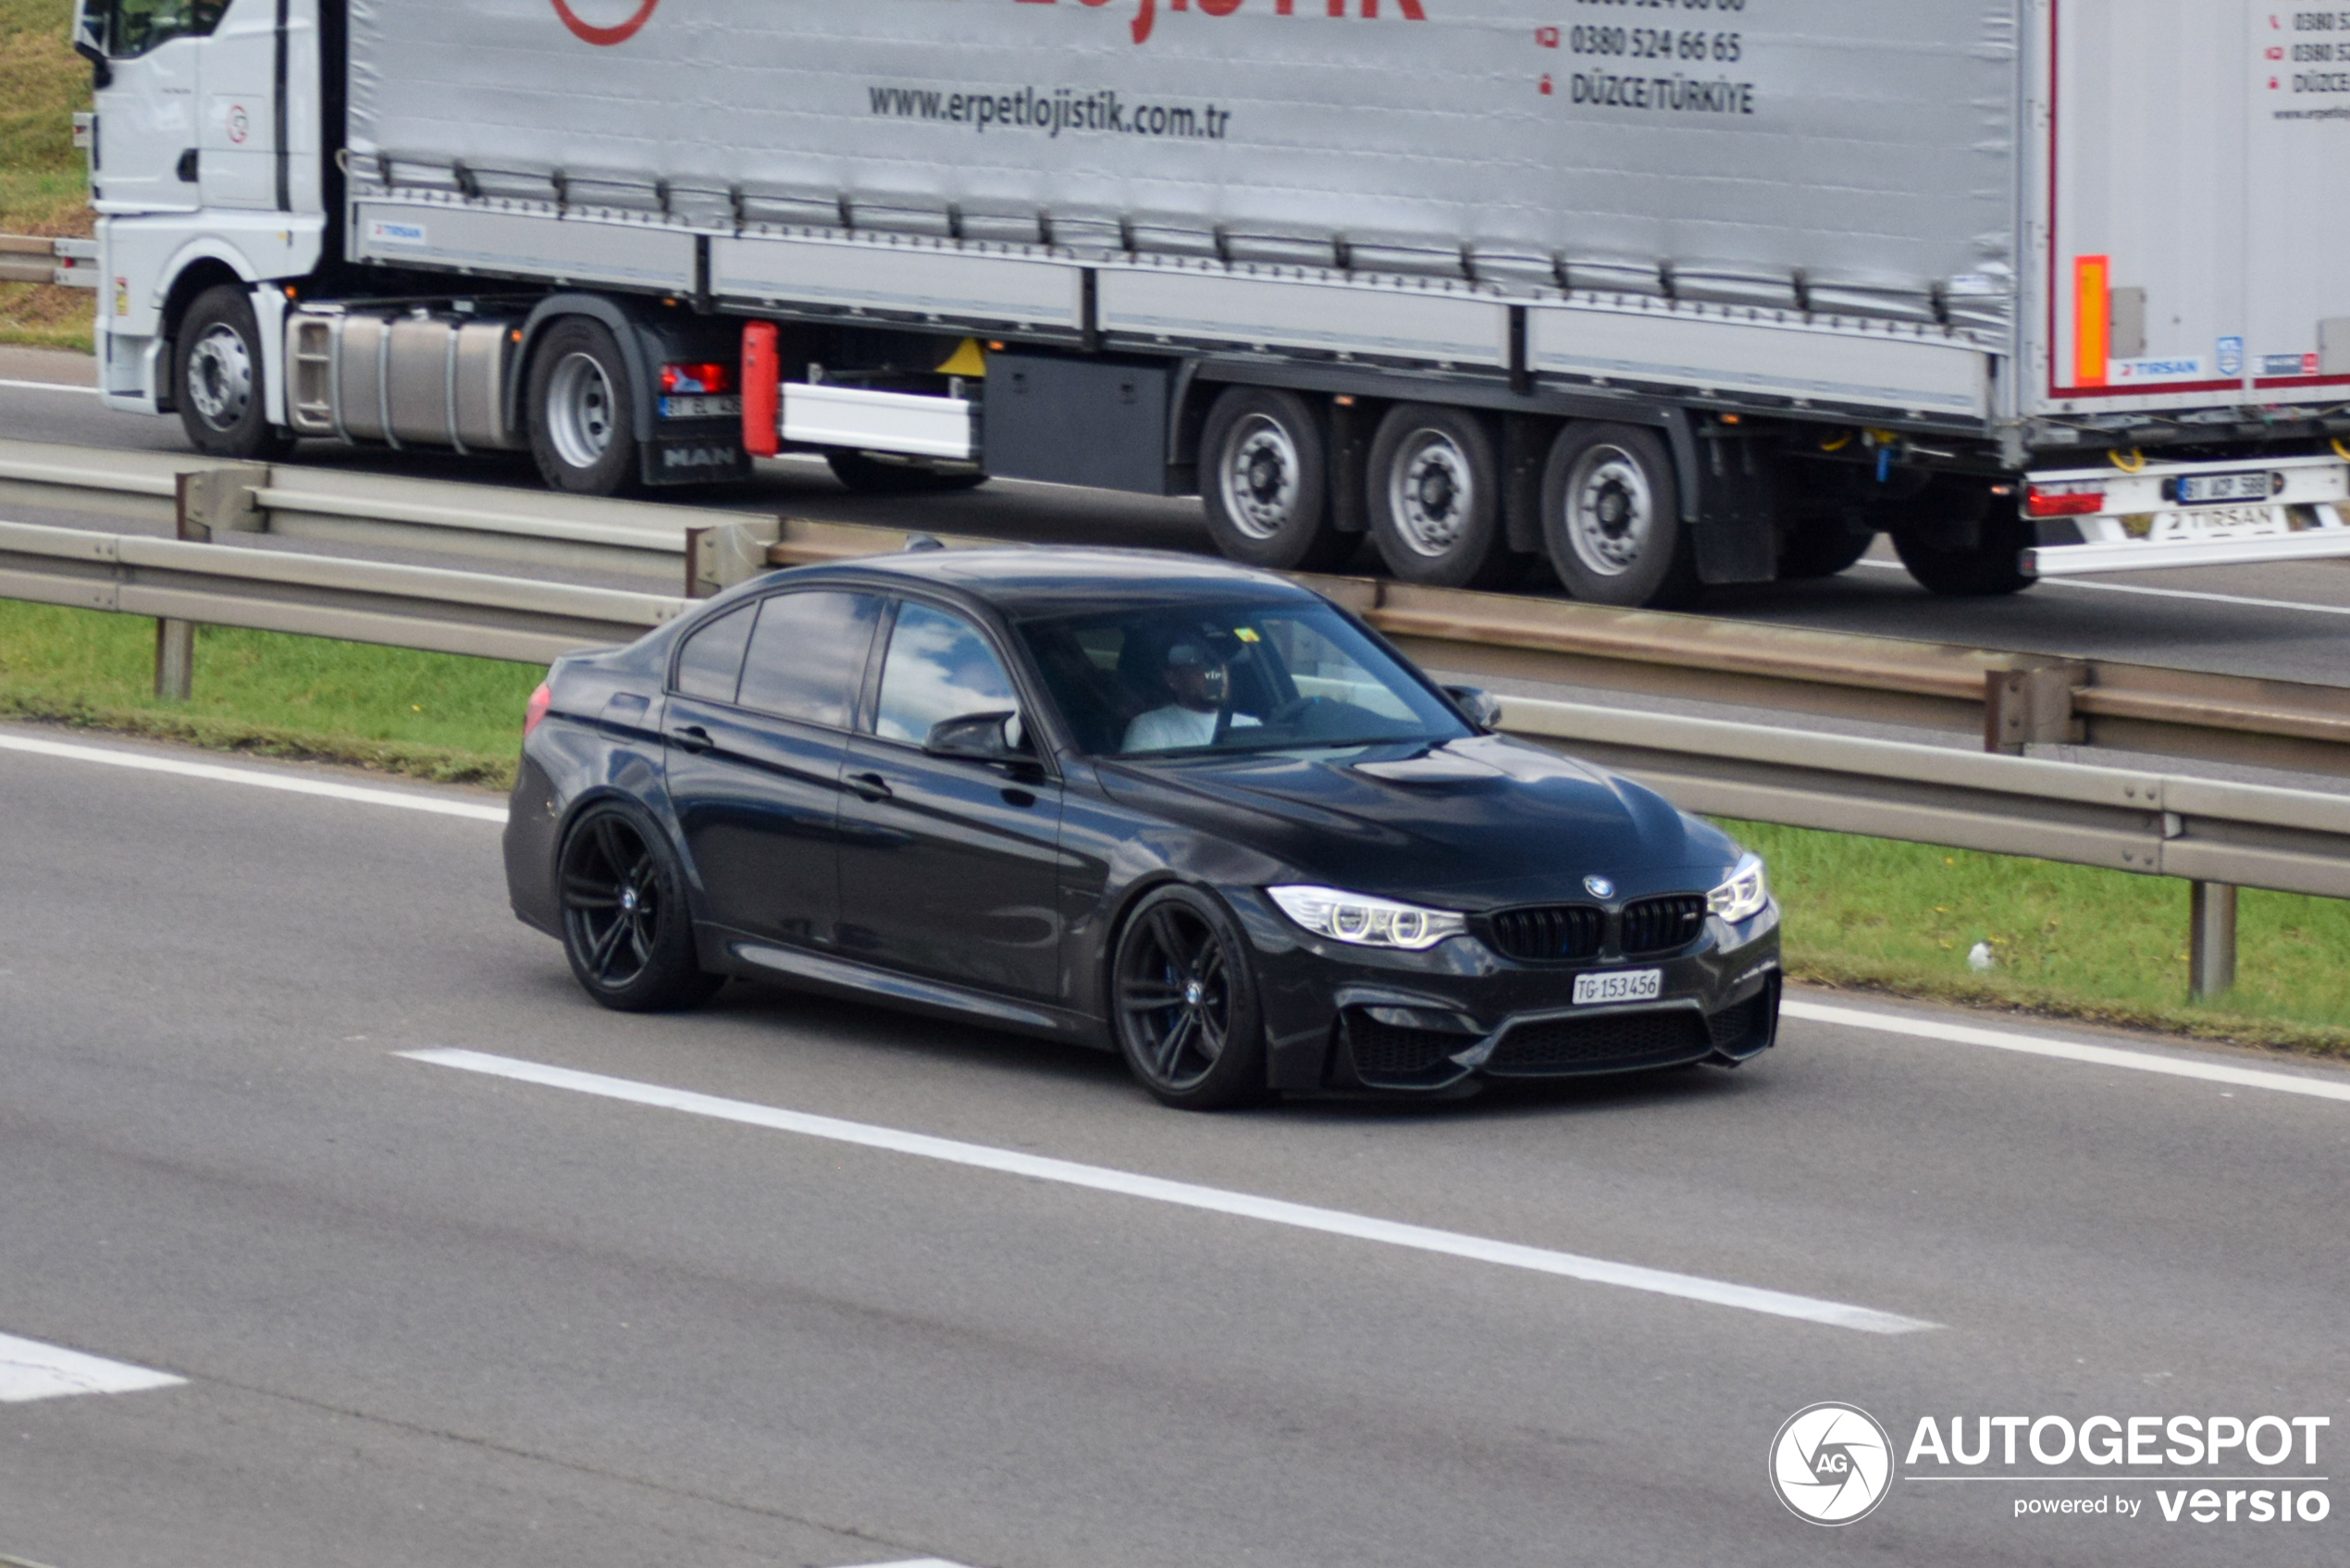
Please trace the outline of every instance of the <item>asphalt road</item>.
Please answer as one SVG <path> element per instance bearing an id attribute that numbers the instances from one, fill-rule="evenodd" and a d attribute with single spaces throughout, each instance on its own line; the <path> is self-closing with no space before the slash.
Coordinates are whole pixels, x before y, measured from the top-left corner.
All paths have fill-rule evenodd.
<path id="1" fill-rule="evenodd" d="M 1752 1066 L 1426 1106 L 1311 1103 L 1211 1117 L 1158 1109 L 1106 1056 L 744 985 L 692 1016 L 626 1019 L 586 1003 L 551 944 L 507 914 L 493 822 L 29 753 L 0 742 L 0 1333 L 175 1376 L 174 1387 L 0 1403 L 0 1556 L 71 1568 L 951 1562 L 995 1568 L 1498 1568 L 1516 1564 L 2270 1564 L 2341 1562 L 2346 1523 L 2165 1525 L 2149 1481 L 1899 1481 L 1875 1515 L 1838 1531 L 1797 1520 L 1766 1486 L 1764 1451 L 1789 1414 L 1826 1399 L 1864 1406 L 1905 1446 L 1921 1415 L 2330 1415 L 2314 1476 L 2350 1437 L 2340 1195 L 2350 1187 L 2350 1073 L 2143 1043 L 2103 1065 L 1800 1019 Z M 1234 1214 L 997 1170 L 735 1119 L 428 1064 L 402 1053 L 451 1048 L 952 1141 L 1246 1194 Z M 1667 1294 L 1280 1222 L 1271 1199 L 1698 1278 Z M 1720 1303 L 1708 1282 L 1787 1292 L 1934 1325 L 1886 1334 Z M 2018 1500 L 2107 1494 L 2143 1501 L 2139 1517 L 2014 1517 Z M 240 773 L 385 789 L 361 775 L 235 765 Z M 2250 1067 L 2283 1079 L 2220 1082 L 2137 1068 Z M 488 796 L 392 786 L 400 797 L 480 809 Z M 1933 1033 L 1952 1016 L 1873 1005 Z"/>
<path id="2" fill-rule="evenodd" d="M 1870 559 L 1833 580 L 1713 590 L 1705 612 L 1743 619 L 2075 657 L 2098 658 L 2331 685 L 2350 682 L 2344 634 L 2350 633 L 2350 562 L 2315 562 L 2131 574 L 2046 583 L 2010 599 L 1936 600 L 1915 586 L 1881 539 Z M 864 497 L 845 491 L 817 459 L 764 462 L 751 485 L 678 493 L 681 503 L 783 512 L 798 516 L 1054 542 L 1101 542 L 1205 551 L 1212 549 L 1194 499 L 1162 499 L 1002 480 L 968 494 L 923 498 Z M 187 450 L 177 419 L 110 414 L 86 393 L 56 389 L 91 377 L 84 356 L 0 348 L 0 436 L 97 447 L 175 451 Z M 359 451 L 314 441 L 298 450 L 299 463 L 534 487 L 537 477 L 525 458 L 468 460 Z M 1366 549 L 1355 569 L 1378 571 L 1375 554 Z"/>

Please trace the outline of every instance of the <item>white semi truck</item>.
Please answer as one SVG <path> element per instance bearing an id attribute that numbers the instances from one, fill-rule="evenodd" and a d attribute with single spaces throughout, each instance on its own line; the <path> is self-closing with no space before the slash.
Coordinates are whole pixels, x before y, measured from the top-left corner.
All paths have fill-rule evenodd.
<path id="1" fill-rule="evenodd" d="M 550 486 L 582 494 L 742 478 L 757 454 L 817 450 L 855 488 L 950 488 L 1002 475 L 1201 498 L 1229 554 L 1280 568 L 1330 564 L 1369 535 L 1397 576 L 1452 586 L 1495 581 L 1515 556 L 1546 556 L 1575 597 L 1615 604 L 1679 602 L 1703 586 L 1839 572 L 1885 531 L 1917 580 L 1940 594 L 2008 593 L 2047 573 L 2350 555 L 2350 9 L 2280 0 L 80 0 L 76 39 L 97 78 L 93 170 L 103 265 L 96 337 L 110 406 L 177 414 L 204 452 L 266 457 L 299 438 L 456 451 L 529 450 Z"/>

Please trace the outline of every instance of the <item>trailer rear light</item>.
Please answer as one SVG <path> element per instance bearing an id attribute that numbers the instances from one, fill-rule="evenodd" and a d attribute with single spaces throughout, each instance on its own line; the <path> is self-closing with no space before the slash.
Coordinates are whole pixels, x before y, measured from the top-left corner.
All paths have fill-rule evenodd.
<path id="1" fill-rule="evenodd" d="M 665 363 L 661 369 L 662 391 L 666 394 L 724 394 L 734 390 L 734 368 L 723 362 Z"/>
<path id="2" fill-rule="evenodd" d="M 2033 485 L 2028 488 L 2024 510 L 2027 515 L 2035 517 L 2057 517 L 2097 514 L 2105 510 L 2106 493 L 2101 485 Z"/>
<path id="3" fill-rule="evenodd" d="M 542 681 L 533 692 L 527 701 L 524 733 L 526 736 L 531 734 L 545 718 L 551 705 L 551 691 L 549 684 Z"/>

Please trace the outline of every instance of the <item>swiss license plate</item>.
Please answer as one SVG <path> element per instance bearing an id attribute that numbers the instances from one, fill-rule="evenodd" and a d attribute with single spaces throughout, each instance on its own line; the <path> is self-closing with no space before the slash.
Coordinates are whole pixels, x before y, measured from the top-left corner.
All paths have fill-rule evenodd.
<path id="1" fill-rule="evenodd" d="M 1653 1000 L 1661 995 L 1662 969 L 1651 969 L 1643 970 L 1589 973 L 1577 976 L 1573 998 L 1575 1006 Z"/>
<path id="2" fill-rule="evenodd" d="M 682 419 L 721 417 L 739 417 L 741 411 L 740 396 L 732 394 L 713 395 L 681 395 L 662 396 L 660 401 L 660 416 L 665 419 Z"/>
<path id="3" fill-rule="evenodd" d="M 2211 505 L 2269 500 L 2274 491 L 2270 473 L 2261 471 L 2183 475 L 2178 480 L 2177 498 L 2180 503 L 2187 505 Z"/>

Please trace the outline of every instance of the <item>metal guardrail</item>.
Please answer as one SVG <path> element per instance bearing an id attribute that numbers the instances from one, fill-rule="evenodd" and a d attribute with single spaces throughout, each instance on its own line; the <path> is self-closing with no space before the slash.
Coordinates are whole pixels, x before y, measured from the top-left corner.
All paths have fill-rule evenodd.
<path id="1" fill-rule="evenodd" d="M 22 282 L 98 288 L 98 253 L 94 240 L 0 235 L 0 282 Z"/>
<path id="2" fill-rule="evenodd" d="M 2043 656 L 1499 594 L 1422 588 L 1376 578 L 1304 578 L 1355 609 L 1425 664 L 1464 673 L 1864 720 L 1982 735 L 1985 750 L 2019 754 L 2031 743 L 2064 743 L 2350 777 L 2350 688 Z M 242 464 L 196 457 L 0 441 L 0 502 L 177 522 L 192 537 L 243 530 L 363 546 L 427 549 L 521 566 L 597 569 L 705 595 L 768 566 L 886 552 L 903 546 L 902 530 L 281 464 Z M 997 542 L 941 535 L 951 547 Z"/>

